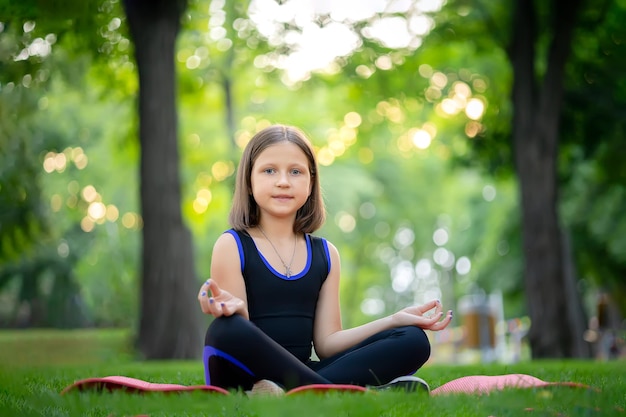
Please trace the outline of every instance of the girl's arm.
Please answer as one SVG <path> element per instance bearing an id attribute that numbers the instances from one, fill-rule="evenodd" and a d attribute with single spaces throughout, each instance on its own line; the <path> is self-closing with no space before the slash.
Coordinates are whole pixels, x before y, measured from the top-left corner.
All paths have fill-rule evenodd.
<path id="1" fill-rule="evenodd" d="M 217 317 L 238 314 L 249 320 L 245 284 L 240 267 L 239 252 L 235 238 L 229 233 L 224 233 L 217 240 L 213 249 L 211 261 L 211 278 L 203 284 L 198 295 L 198 299 L 203 312 Z"/>
<path id="2" fill-rule="evenodd" d="M 428 330 L 441 330 L 449 324 L 452 318 L 451 310 L 442 321 L 443 316 L 442 307 L 439 301 L 435 300 L 420 306 L 412 306 L 386 317 L 349 329 L 342 329 L 339 296 L 340 258 L 337 250 L 329 241 L 328 245 L 331 259 L 331 270 L 321 290 L 316 311 L 314 330 L 314 344 L 317 355 L 321 358 L 326 358 L 349 348 L 379 332 L 392 328 L 410 325 L 419 327 Z M 434 309 L 434 314 L 428 317 L 424 314 Z"/>

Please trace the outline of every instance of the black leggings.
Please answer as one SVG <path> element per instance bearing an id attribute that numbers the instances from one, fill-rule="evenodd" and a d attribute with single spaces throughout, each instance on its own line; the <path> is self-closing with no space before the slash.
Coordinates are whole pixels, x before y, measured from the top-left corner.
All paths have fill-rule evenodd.
<path id="1" fill-rule="evenodd" d="M 214 319 L 206 334 L 203 359 L 205 370 L 205 381 L 207 385 L 214 385 L 227 389 L 250 389 L 255 382 L 262 379 L 269 379 L 289 389 L 308 384 L 351 384 L 364 386 L 384 384 L 399 376 L 414 374 L 430 357 L 430 345 L 424 330 L 411 326 L 386 330 L 372 336 L 351 348 L 323 360 L 302 362 L 249 321 L 238 315 Z"/>

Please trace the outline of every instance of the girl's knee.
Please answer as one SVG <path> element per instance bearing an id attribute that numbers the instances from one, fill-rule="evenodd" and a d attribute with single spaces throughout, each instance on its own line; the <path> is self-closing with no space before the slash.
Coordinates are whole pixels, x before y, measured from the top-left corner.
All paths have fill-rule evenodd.
<path id="1" fill-rule="evenodd" d="M 408 355 L 409 355 L 417 368 L 421 367 L 429 358 L 431 353 L 431 347 L 430 342 L 424 330 L 414 326 L 409 326 L 402 328 L 403 336 L 404 346 Z"/>
<path id="2" fill-rule="evenodd" d="M 205 345 L 215 346 L 219 343 L 230 343 L 235 342 L 247 333 L 247 329 L 252 325 L 249 321 L 238 315 L 234 315 L 232 316 L 215 318 L 212 322 L 207 330 L 205 338 Z"/>

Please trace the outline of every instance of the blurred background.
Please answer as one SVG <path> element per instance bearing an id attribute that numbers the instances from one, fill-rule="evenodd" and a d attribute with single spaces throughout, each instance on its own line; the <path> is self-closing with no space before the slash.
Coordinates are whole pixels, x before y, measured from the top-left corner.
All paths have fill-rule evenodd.
<path id="1" fill-rule="evenodd" d="M 141 359 L 198 358 L 209 317 L 201 316 L 195 299 L 199 287 L 209 276 L 212 245 L 227 226 L 237 161 L 253 133 L 274 122 L 302 127 L 315 145 L 329 219 L 318 233 L 337 245 L 342 257 L 342 315 L 346 328 L 389 314 L 408 305 L 438 299 L 455 312 L 452 327 L 432 335 L 435 362 L 514 361 L 531 358 L 615 358 L 623 356 L 626 306 L 626 165 L 624 161 L 626 106 L 626 1 L 529 1 L 395 0 L 232 0 L 118 0 L 20 1 L 0 0 L 0 326 L 7 329 L 77 328 L 120 329 L 132 340 L 133 349 Z"/>

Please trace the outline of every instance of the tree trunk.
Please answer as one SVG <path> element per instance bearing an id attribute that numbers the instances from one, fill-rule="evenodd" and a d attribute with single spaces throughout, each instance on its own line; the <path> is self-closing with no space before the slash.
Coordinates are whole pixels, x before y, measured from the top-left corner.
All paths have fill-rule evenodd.
<path id="1" fill-rule="evenodd" d="M 563 253 L 564 277 L 566 284 L 564 291 L 567 300 L 578 300 L 578 304 L 573 302 L 568 303 L 568 323 L 571 327 L 575 337 L 573 341 L 573 357 L 588 358 L 592 357 L 592 351 L 591 346 L 582 336 L 588 328 L 588 319 L 582 303 L 582 298 L 579 293 L 577 282 L 577 276 L 575 264 L 572 254 L 572 249 L 569 234 L 565 232 L 562 237 Z"/>
<path id="2" fill-rule="evenodd" d="M 553 28 L 553 39 L 549 52 L 545 74 L 541 77 L 537 75 L 535 62 L 536 22 L 536 11 L 532 0 L 516 0 L 516 6 L 513 42 L 510 56 L 514 71 L 513 92 L 514 115 L 513 126 L 513 136 L 516 168 L 520 184 L 523 232 L 523 248 L 525 259 L 524 281 L 531 325 L 529 337 L 533 357 L 540 358 L 572 357 L 575 353 L 575 338 L 583 336 L 575 334 L 568 316 L 568 304 L 581 301 L 568 299 L 566 279 L 563 266 L 562 241 L 558 214 L 557 163 L 559 128 L 563 91 L 563 76 L 578 7 L 579 0 L 569 1 L 556 0 L 552 3 L 554 15 Z M 538 86 L 535 80 L 542 79 L 542 86 Z"/>
<path id="3" fill-rule="evenodd" d="M 231 150 L 238 153 L 239 152 L 236 140 L 235 108 L 233 87 L 234 75 L 235 45 L 232 45 L 225 53 L 223 68 L 220 72 L 224 96 L 225 112 L 225 120 L 228 136 L 230 140 Z M 239 18 L 237 11 L 237 6 L 234 1 L 229 1 L 224 4 L 224 9 L 226 13 L 226 21 L 225 25 L 227 33 L 227 38 L 235 40 L 238 35 L 233 27 L 235 20 Z"/>
<path id="4" fill-rule="evenodd" d="M 186 0 L 126 0 L 124 4 L 134 45 L 139 77 L 139 132 L 141 148 L 140 178 L 141 188 L 140 192 L 143 221 L 143 243 L 140 317 L 137 347 L 146 359 L 195 358 L 201 350 L 201 333 L 198 308 L 195 302 L 198 285 L 194 269 L 191 234 L 182 221 L 178 147 L 177 140 L 177 124 L 175 74 L 175 45 L 180 26 L 181 15 L 186 7 Z"/>

